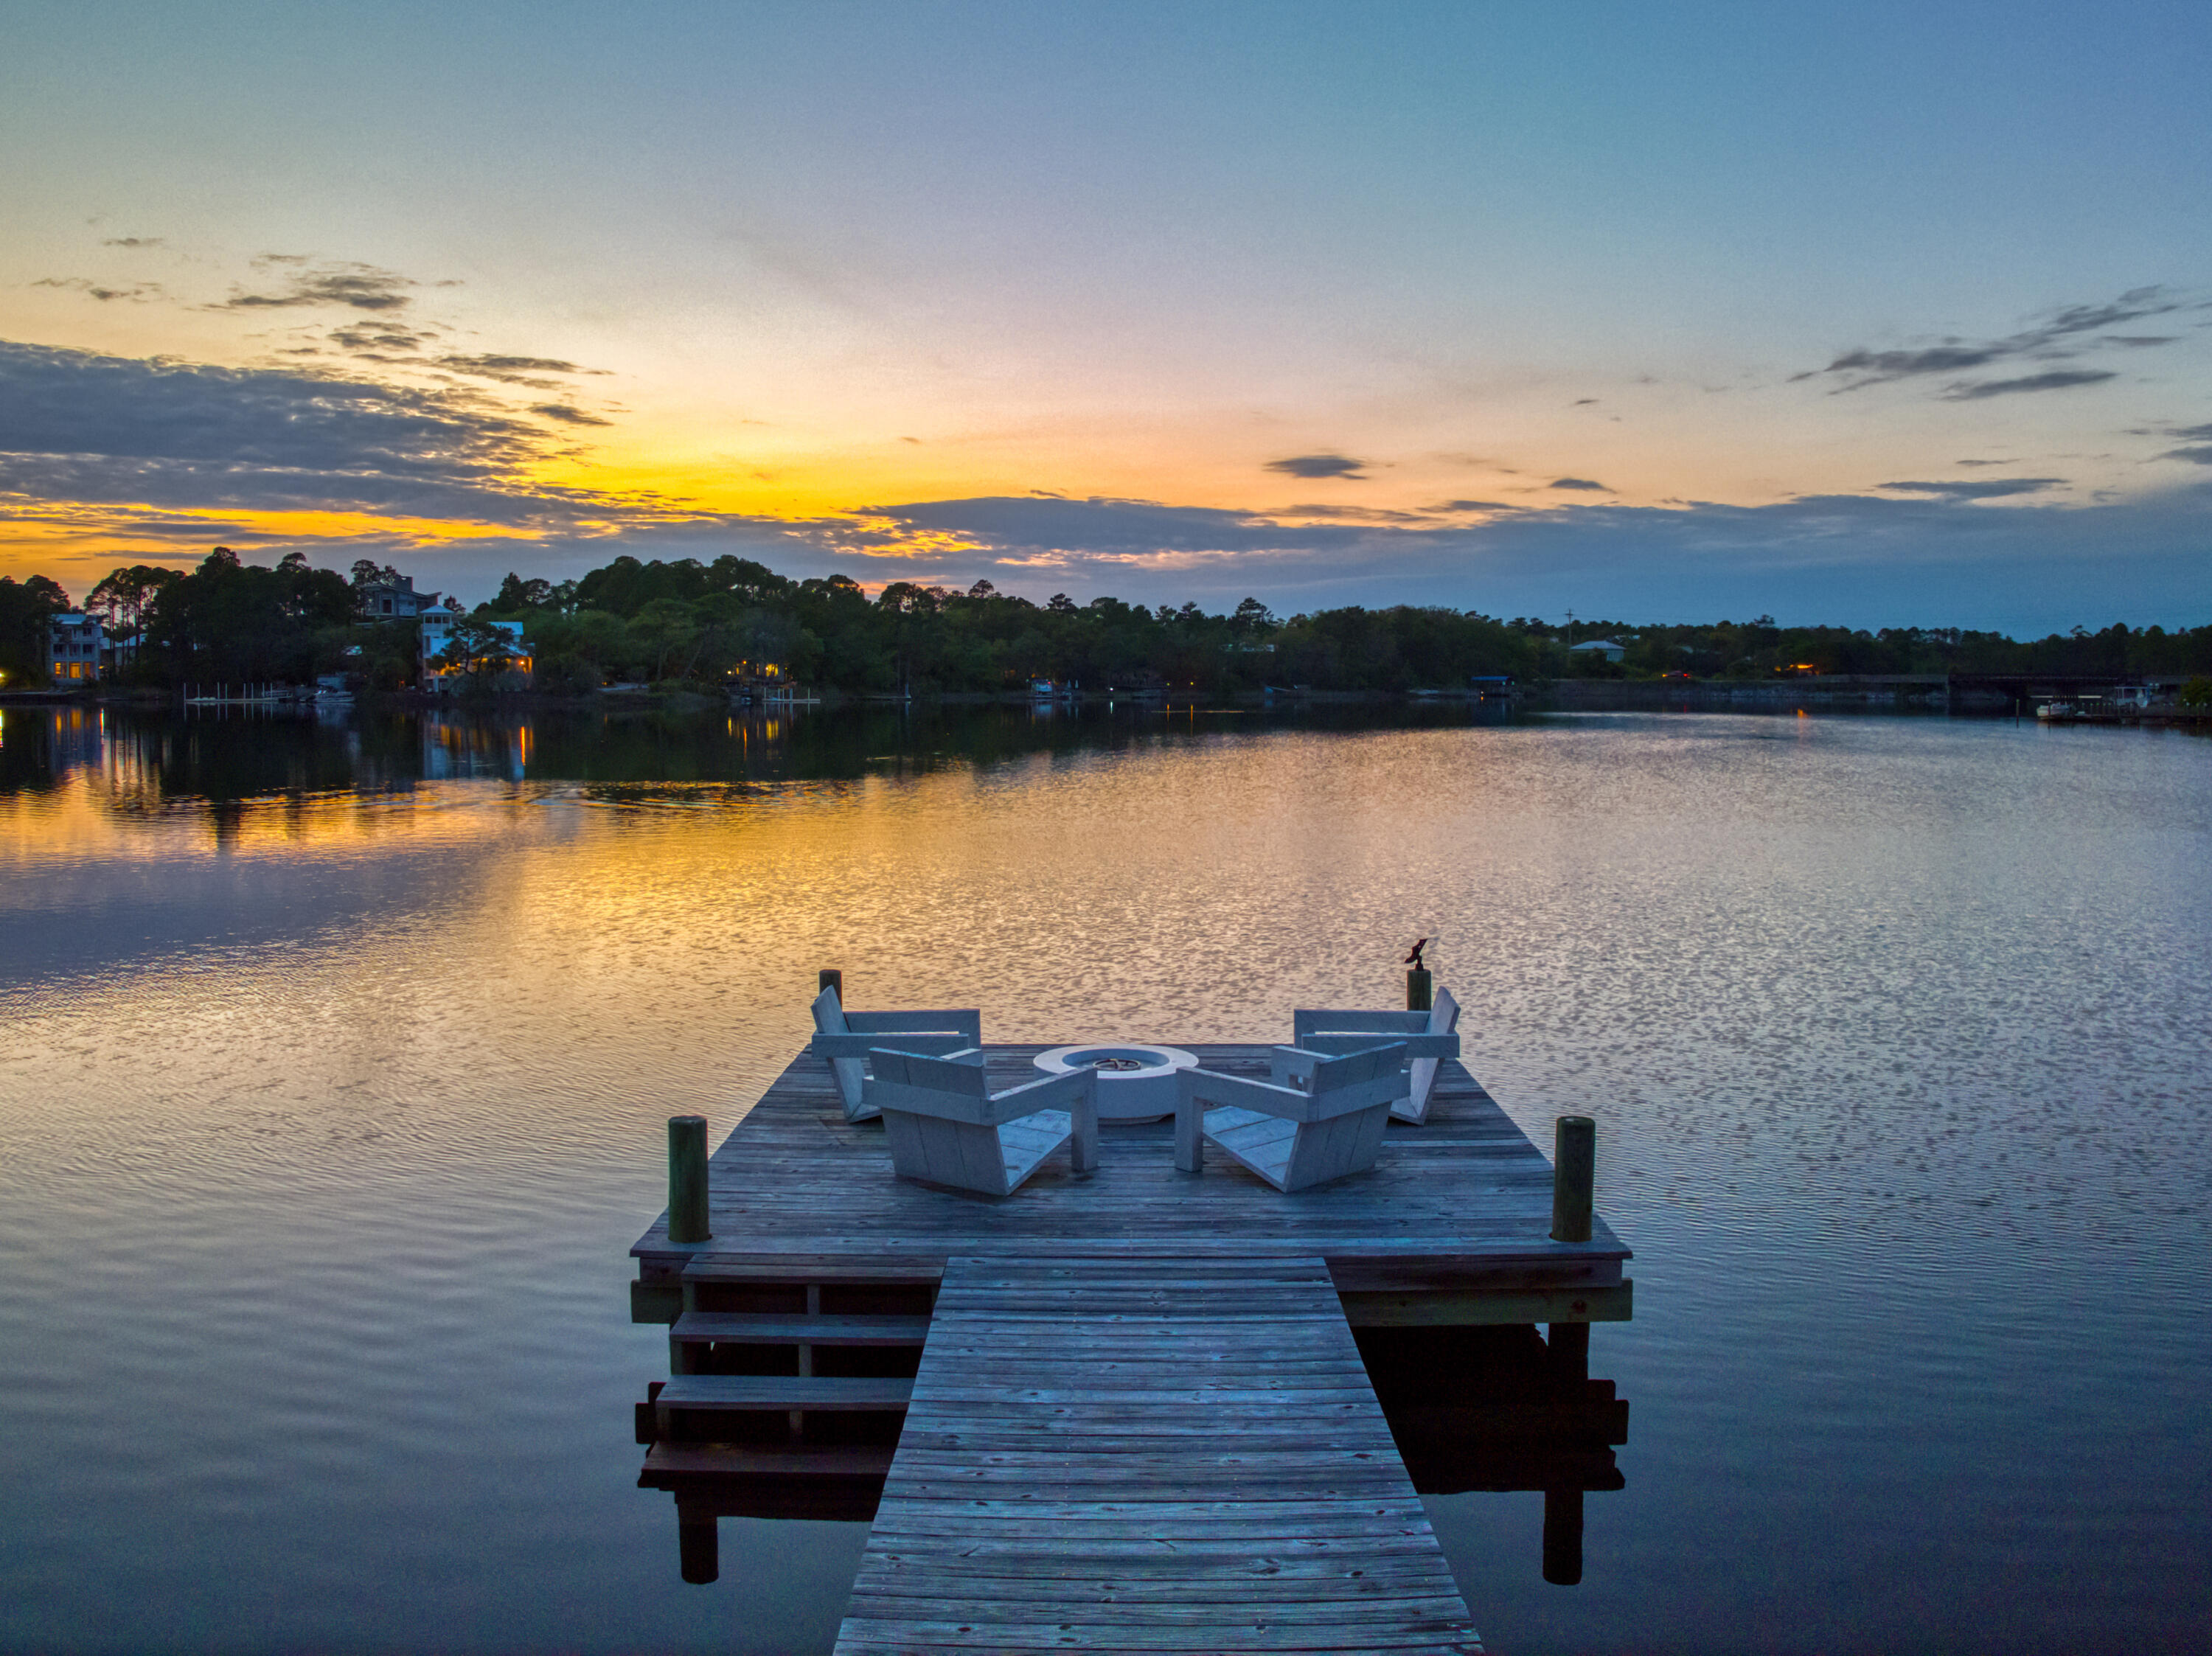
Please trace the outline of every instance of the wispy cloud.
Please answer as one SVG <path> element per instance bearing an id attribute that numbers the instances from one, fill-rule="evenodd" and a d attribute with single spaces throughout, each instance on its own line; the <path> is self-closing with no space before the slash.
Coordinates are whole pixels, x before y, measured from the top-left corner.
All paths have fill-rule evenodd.
<path id="1" fill-rule="evenodd" d="M 399 310 L 412 303 L 412 291 L 423 285 L 414 279 L 374 265 L 355 262 L 332 262 L 313 266 L 299 255 L 262 255 L 253 263 L 285 276 L 283 283 L 271 291 L 252 292 L 238 289 L 210 308 L 238 310 L 337 306 L 373 313 Z"/>
<path id="2" fill-rule="evenodd" d="M 1340 479 L 1356 482 L 1365 479 L 1366 462 L 1341 454 L 1324 452 L 1285 458 L 1267 463 L 1264 470 L 1304 479 Z"/>
<path id="3" fill-rule="evenodd" d="M 568 425 L 605 427 L 612 424 L 610 421 L 567 404 L 551 403 L 536 403 L 530 405 L 530 411 L 548 419 Z"/>
<path id="4" fill-rule="evenodd" d="M 1947 401 L 1975 401 L 2001 396 L 2065 389 L 2104 382 L 2118 377 L 2114 372 L 2100 370 L 2052 370 L 2036 374 L 2000 380 L 1962 383 L 1946 387 L 1941 397 Z"/>
<path id="5" fill-rule="evenodd" d="M 1928 495 L 1962 501 L 2004 498 L 2033 493 L 2063 485 L 2066 480 L 2049 477 L 2027 477 L 1973 481 L 1887 482 L 1876 486 L 1882 490 Z"/>
<path id="6" fill-rule="evenodd" d="M 1553 490 L 1590 492 L 1612 492 L 1606 485 L 1593 480 L 1568 476 L 1556 479 L 1546 487 Z"/>
<path id="7" fill-rule="evenodd" d="M 161 284 L 152 282 L 134 283 L 127 287 L 116 287 L 100 284 L 83 277 L 49 277 L 34 280 L 32 286 L 80 292 L 100 301 L 129 300 L 141 302 L 166 296 Z"/>
<path id="8" fill-rule="evenodd" d="M 1826 367 L 1792 375 L 1793 381 L 1833 377 L 1832 395 L 1898 381 L 1937 375 L 1959 375 L 2014 360 L 2062 361 L 2099 344 L 2143 349 L 2174 343 L 2181 335 L 2105 335 L 2104 331 L 2142 318 L 2170 314 L 2188 308 L 2189 300 L 2160 285 L 2134 288 L 2106 304 L 2064 306 L 2032 318 L 2021 331 L 2002 337 L 1976 341 L 1949 337 L 1922 347 L 1881 350 L 1860 348 L 1840 353 Z M 1963 400 L 2088 384 L 2117 377 L 2113 373 L 2098 372 L 2069 379 L 2049 372 L 1984 383 L 1955 379 L 1940 393 L 1947 400 Z"/>

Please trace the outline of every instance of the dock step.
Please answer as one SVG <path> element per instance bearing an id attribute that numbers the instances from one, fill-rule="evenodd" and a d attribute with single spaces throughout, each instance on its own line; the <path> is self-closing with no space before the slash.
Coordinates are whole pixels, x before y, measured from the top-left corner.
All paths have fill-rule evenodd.
<path id="1" fill-rule="evenodd" d="M 830 1255 L 757 1255 L 708 1253 L 696 1255 L 682 1266 L 681 1279 L 696 1282 L 831 1285 L 849 1283 L 933 1286 L 940 1280 L 945 1268 L 941 1259 L 899 1260 L 874 1256 Z"/>
<path id="2" fill-rule="evenodd" d="M 921 1347 L 926 1340 L 931 1319 L 926 1316 L 720 1313 L 690 1312 L 681 1314 L 671 1328 L 671 1340 L 681 1344 L 805 1344 L 846 1347 Z"/>
<path id="3" fill-rule="evenodd" d="M 903 1379 L 862 1377 L 688 1375 L 672 1376 L 652 1401 L 661 1438 L 669 1437 L 671 1411 L 744 1412 L 902 1411 L 908 1407 L 915 1382 Z"/>
<path id="4" fill-rule="evenodd" d="M 662 1478 L 708 1477 L 881 1477 L 889 1471 L 894 1451 L 890 1445 L 845 1445 L 798 1448 L 702 1443 L 656 1443 L 647 1451 L 640 1480 L 641 1487 L 659 1487 Z"/>

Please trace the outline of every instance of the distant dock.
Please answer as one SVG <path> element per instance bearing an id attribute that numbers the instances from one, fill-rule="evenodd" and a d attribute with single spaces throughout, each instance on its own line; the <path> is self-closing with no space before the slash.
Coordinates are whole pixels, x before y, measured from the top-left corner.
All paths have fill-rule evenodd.
<path id="1" fill-rule="evenodd" d="M 896 1179 L 880 1123 L 848 1124 L 825 1064 L 802 1054 L 708 1160 L 709 1240 L 673 1244 L 665 1212 L 635 1246 L 634 1317 L 671 1325 L 672 1373 L 637 1409 L 645 1485 L 675 1495 L 686 1579 L 714 1579 L 718 1515 L 848 1518 L 873 1524 L 836 1648 L 842 1656 L 909 1650 L 1480 1651 L 1479 1635 L 1423 1510 L 1419 1494 L 1479 1488 L 1545 1489 L 1547 1577 L 1579 1579 L 1583 1492 L 1621 1487 L 1610 1446 L 1626 1441 L 1626 1405 L 1588 1375 L 1589 1325 L 1632 1316 L 1629 1251 L 1599 1217 L 1587 1242 L 1553 1241 L 1553 1168 L 1456 1060 L 1443 1063 L 1426 1125 L 1390 1124 L 1376 1166 L 1334 1184 L 1285 1196 L 1222 1160 L 1198 1176 L 1176 1169 L 1171 1122 L 1107 1125 L 1098 1170 L 1080 1177 L 1055 1157 L 1010 1198 L 990 1200 Z M 1206 1070 L 1265 1077 L 1269 1046 L 1186 1043 Z M 994 1088 L 1035 1077 L 1039 1045 L 987 1047 Z"/>

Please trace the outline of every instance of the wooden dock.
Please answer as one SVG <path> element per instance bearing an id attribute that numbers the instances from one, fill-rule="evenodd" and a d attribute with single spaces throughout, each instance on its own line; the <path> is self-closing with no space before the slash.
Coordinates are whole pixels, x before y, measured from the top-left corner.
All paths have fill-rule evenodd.
<path id="1" fill-rule="evenodd" d="M 1481 1648 L 1401 1454 L 1412 1433 L 1504 1417 L 1537 1422 L 1563 1449 L 1531 1472 L 1548 1491 L 1571 1494 L 1578 1571 L 1581 1489 L 1619 1487 L 1607 1444 L 1625 1439 L 1626 1407 L 1586 1375 L 1587 1324 L 1632 1314 L 1626 1248 L 1600 1218 L 1588 1243 L 1552 1242 L 1552 1165 L 1456 1062 L 1444 1064 L 1427 1125 L 1392 1124 L 1374 1169 L 1287 1197 L 1220 1158 L 1197 1176 L 1175 1169 L 1172 1123 L 1108 1125 L 1098 1171 L 1079 1178 L 1057 1156 L 1012 1198 L 994 1201 L 895 1179 L 879 1124 L 848 1124 L 825 1065 L 802 1055 L 741 1121 L 708 1162 L 709 1241 L 672 1244 L 665 1214 L 635 1247 L 634 1316 L 672 1324 L 672 1375 L 639 1410 L 647 1484 L 676 1495 L 687 1577 L 713 1579 L 715 1513 L 873 1518 L 838 1652 L 1038 1649 L 1469 1651 Z M 1492 1334 L 1545 1354 L 1531 1325 L 1553 1326 L 1541 1397 L 1482 1410 L 1433 1378 L 1401 1421 L 1387 1417 L 1362 1350 L 1378 1340 Z M 1207 1069 L 1264 1077 L 1267 1046 L 1188 1045 Z M 1030 1077 L 1037 1046 L 988 1048 L 994 1088 Z M 1449 1487 L 1513 1487 L 1478 1469 Z"/>

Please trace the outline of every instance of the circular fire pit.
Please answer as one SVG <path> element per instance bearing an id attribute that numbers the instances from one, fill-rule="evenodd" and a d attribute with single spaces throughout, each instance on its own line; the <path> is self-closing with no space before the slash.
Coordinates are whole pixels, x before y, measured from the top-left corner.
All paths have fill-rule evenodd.
<path id="1" fill-rule="evenodd" d="M 1109 1043 L 1098 1043 L 1053 1048 L 1035 1058 L 1035 1066 L 1050 1075 L 1065 1074 L 1089 1066 L 1098 1072 L 1097 1107 L 1101 1121 L 1140 1121 L 1158 1119 L 1174 1113 L 1177 1094 L 1176 1071 L 1197 1066 L 1197 1056 L 1187 1051 L 1166 1046 Z"/>

